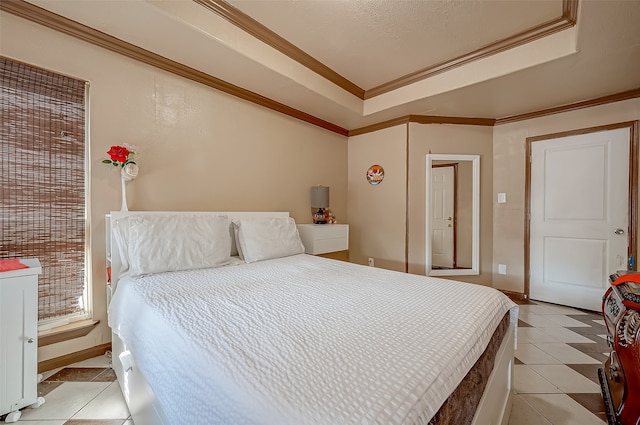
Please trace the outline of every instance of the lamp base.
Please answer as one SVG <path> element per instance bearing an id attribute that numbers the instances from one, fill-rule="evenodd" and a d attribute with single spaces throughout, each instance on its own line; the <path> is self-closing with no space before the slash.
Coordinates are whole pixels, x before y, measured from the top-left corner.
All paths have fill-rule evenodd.
<path id="1" fill-rule="evenodd" d="M 324 210 L 323 208 L 319 208 L 317 212 L 314 213 L 313 218 L 314 224 L 325 224 L 327 223 L 326 219 L 326 215 Z"/>

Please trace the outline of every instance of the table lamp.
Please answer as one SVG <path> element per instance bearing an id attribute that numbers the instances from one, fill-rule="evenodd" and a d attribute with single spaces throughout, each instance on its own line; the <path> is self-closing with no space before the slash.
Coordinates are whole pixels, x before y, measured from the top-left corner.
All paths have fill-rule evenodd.
<path id="1" fill-rule="evenodd" d="M 314 224 L 326 224 L 326 215 L 324 209 L 329 208 L 329 187 L 319 185 L 311 188 L 311 207 L 318 210 L 313 215 Z"/>

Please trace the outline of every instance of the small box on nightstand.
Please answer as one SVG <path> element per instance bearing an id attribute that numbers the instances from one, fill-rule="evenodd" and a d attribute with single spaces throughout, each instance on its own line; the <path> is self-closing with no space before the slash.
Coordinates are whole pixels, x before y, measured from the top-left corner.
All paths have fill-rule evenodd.
<path id="1" fill-rule="evenodd" d="M 297 227 L 302 241 L 305 247 L 305 253 L 314 255 L 340 251 L 348 250 L 349 242 L 349 226 L 346 224 L 299 224 Z"/>

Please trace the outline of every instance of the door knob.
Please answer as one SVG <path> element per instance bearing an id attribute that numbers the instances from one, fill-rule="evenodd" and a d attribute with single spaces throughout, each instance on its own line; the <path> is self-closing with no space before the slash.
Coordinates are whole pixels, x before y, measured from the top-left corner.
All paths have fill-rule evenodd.
<path id="1" fill-rule="evenodd" d="M 448 221 L 452 221 L 452 217 L 448 217 L 447 219 Z"/>
<path id="2" fill-rule="evenodd" d="M 619 228 L 618 228 L 613 232 L 618 235 L 623 235 L 625 233 L 623 229 Z"/>

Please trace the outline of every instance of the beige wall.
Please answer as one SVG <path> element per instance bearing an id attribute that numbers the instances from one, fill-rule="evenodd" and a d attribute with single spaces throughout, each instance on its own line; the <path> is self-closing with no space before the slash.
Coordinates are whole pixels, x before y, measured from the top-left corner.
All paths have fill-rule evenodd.
<path id="1" fill-rule="evenodd" d="M 457 280 L 492 286 L 492 223 L 492 170 L 493 166 L 492 149 L 492 127 L 461 125 L 409 123 L 409 130 L 409 273 L 425 274 L 425 195 L 426 157 L 427 153 L 440 154 L 480 154 L 480 276 L 459 276 L 451 277 Z"/>
<path id="2" fill-rule="evenodd" d="M 348 183 L 350 238 L 350 260 L 366 265 L 368 257 L 374 257 L 377 266 L 400 271 L 405 271 L 405 242 L 408 247 L 408 272 L 418 274 L 425 274 L 425 165 L 427 153 L 481 154 L 481 235 L 480 268 L 482 273 L 478 276 L 456 276 L 457 280 L 491 285 L 492 255 L 492 206 L 491 202 L 492 182 L 492 127 L 409 123 L 349 138 Z M 385 179 L 380 185 L 374 186 L 368 184 L 365 177 L 366 169 L 373 164 L 381 164 L 385 170 Z M 407 187 L 409 209 L 407 226 Z"/>
<path id="3" fill-rule="evenodd" d="M 366 265 L 368 257 L 374 257 L 375 266 L 400 271 L 405 271 L 406 195 L 406 160 L 407 128 L 405 124 L 370 133 L 350 137 L 348 143 L 348 218 L 350 226 L 350 261 Z M 384 180 L 378 185 L 370 185 L 366 178 L 366 171 L 372 164 L 380 164 L 385 170 Z"/>
<path id="4" fill-rule="evenodd" d="M 266 210 L 289 211 L 298 222 L 311 222 L 309 192 L 311 186 L 319 184 L 331 187 L 331 209 L 341 222 L 347 222 L 347 143 L 346 138 L 249 103 L 28 22 L 3 12 L 0 16 L 0 54 L 14 59 L 90 82 L 89 120 L 90 138 L 90 218 L 92 294 L 90 298 L 94 318 L 100 320 L 100 325 L 85 337 L 40 348 L 39 361 L 45 360 L 110 342 L 106 313 L 104 215 L 111 210 L 120 210 L 120 184 L 116 168 L 101 163 L 110 145 L 124 143 L 136 144 L 141 150 L 136 159 L 140 167 L 139 177 L 128 185 L 130 210 Z"/>
<path id="5" fill-rule="evenodd" d="M 497 193 L 502 192 L 507 193 L 507 204 L 495 204 L 494 212 L 493 239 L 494 287 L 505 290 L 522 293 L 524 289 L 524 262 L 525 190 L 525 156 L 526 138 L 541 135 L 636 120 L 640 119 L 640 98 L 625 101 L 508 124 L 501 125 L 494 127 L 494 140 L 493 199 L 497 198 Z M 497 275 L 497 264 L 507 264 L 507 275 Z"/>

